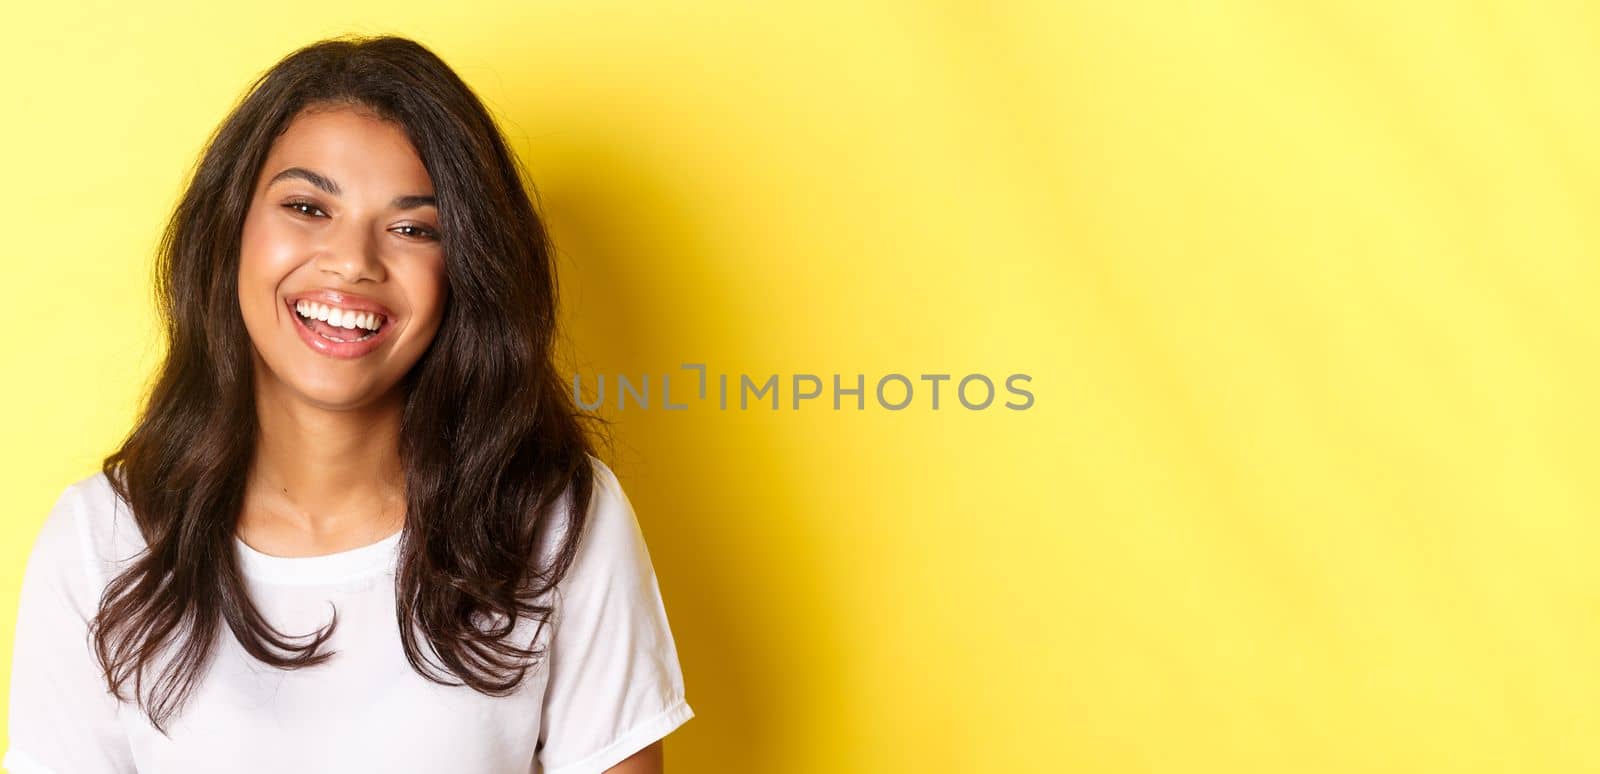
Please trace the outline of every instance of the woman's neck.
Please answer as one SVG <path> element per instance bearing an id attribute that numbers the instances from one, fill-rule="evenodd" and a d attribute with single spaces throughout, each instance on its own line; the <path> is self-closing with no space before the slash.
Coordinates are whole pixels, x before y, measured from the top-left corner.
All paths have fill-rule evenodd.
<path id="1" fill-rule="evenodd" d="M 267 553 L 289 556 L 329 553 L 372 543 L 397 531 L 404 524 L 404 479 L 398 449 L 403 400 L 398 391 L 365 407 L 348 410 L 327 410 L 267 389 L 257 391 L 258 436 L 237 531 L 246 542 Z"/>

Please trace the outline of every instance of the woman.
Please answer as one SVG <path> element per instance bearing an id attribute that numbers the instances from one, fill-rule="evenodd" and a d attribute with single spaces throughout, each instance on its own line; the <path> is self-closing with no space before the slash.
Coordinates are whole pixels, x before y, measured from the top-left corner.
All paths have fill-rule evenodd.
<path id="1" fill-rule="evenodd" d="M 16 774 L 130 772 L 420 772 L 577 774 L 662 771 L 661 738 L 693 716 L 652 566 L 631 505 L 610 469 L 598 459 L 552 360 L 556 284 L 550 246 L 524 186 L 524 173 L 480 101 L 442 61 L 412 40 L 384 37 L 333 39 L 294 52 L 261 77 L 212 137 L 167 229 L 156 271 L 169 349 L 135 429 L 96 474 L 68 486 L 47 518 L 26 567 L 14 651 L 7 768 Z"/>

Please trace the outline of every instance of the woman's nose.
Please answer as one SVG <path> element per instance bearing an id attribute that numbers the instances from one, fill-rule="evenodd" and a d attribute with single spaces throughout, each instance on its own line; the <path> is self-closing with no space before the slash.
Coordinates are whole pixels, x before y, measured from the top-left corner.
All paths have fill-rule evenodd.
<path id="1" fill-rule="evenodd" d="M 378 240 L 366 225 L 355 223 L 346 223 L 327 230 L 328 238 L 320 247 L 315 259 L 315 265 L 319 270 L 338 275 L 348 282 L 354 283 L 366 279 L 381 281 L 383 277 L 383 268 Z"/>

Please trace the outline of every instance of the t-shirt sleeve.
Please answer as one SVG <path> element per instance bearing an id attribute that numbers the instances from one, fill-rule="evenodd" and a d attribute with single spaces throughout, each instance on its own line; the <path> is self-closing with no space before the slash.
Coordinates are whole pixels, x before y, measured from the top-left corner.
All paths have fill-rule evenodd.
<path id="1" fill-rule="evenodd" d="M 89 576 L 88 528 L 79 485 L 69 486 L 56 501 L 35 541 L 25 566 L 17 614 L 10 680 L 8 720 L 8 747 L 2 765 L 13 774 L 133 774 L 135 769 L 128 739 L 117 717 L 118 702 L 106 685 L 88 638 L 88 624 L 96 610 L 100 588 Z"/>
<path id="2" fill-rule="evenodd" d="M 575 559 L 558 588 L 537 757 L 544 774 L 599 774 L 682 725 L 695 715 L 686 700 L 683 677 L 659 588 L 643 535 L 631 505 L 610 468 L 595 459 L 595 491 L 588 514 L 589 523 L 580 540 Z"/>

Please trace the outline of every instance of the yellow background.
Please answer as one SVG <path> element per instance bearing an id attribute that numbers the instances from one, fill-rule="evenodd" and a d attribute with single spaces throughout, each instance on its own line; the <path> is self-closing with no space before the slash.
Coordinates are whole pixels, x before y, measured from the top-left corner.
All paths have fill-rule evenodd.
<path id="1" fill-rule="evenodd" d="M 532 170 L 561 251 L 566 319 L 582 374 L 658 374 L 703 361 L 716 373 L 797 374 L 1031 373 L 1032 410 L 905 409 L 617 411 L 618 470 L 646 530 L 697 716 L 667 740 L 669 772 L 1572 772 L 1600 770 L 1600 596 L 1594 295 L 1600 178 L 1600 13 L 1577 3 L 1198 3 L 531 2 L 28 5 L 10 9 L 3 47 L 4 259 L 0 659 L 8 660 L 22 561 L 53 498 L 115 446 L 160 352 L 148 299 L 149 255 L 199 145 L 253 76 L 298 45 L 339 32 L 401 32 L 430 45 L 481 93 Z"/>

